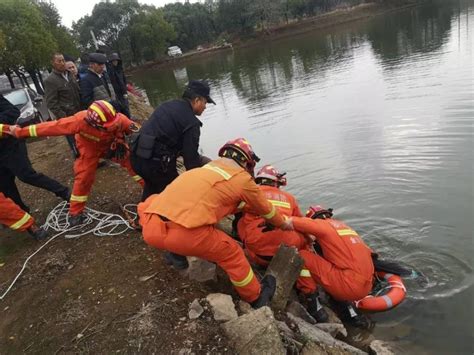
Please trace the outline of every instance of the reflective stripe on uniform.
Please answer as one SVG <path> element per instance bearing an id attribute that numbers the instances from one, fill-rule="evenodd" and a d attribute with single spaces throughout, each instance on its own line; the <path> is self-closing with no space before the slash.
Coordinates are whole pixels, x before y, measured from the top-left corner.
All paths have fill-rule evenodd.
<path id="1" fill-rule="evenodd" d="M 237 207 L 239 209 L 245 208 L 243 207 L 246 205 L 245 201 L 241 201 Z"/>
<path id="2" fill-rule="evenodd" d="M 88 200 L 88 196 L 86 194 L 85 196 L 71 195 L 70 201 L 81 202 L 86 202 Z"/>
<path id="3" fill-rule="evenodd" d="M 300 272 L 300 277 L 311 277 L 310 271 L 307 269 L 302 269 Z"/>
<path id="4" fill-rule="evenodd" d="M 3 129 L 4 125 L 2 124 L 0 124 L 0 137 L 2 137 L 3 133 Z"/>
<path id="5" fill-rule="evenodd" d="M 37 137 L 37 134 L 36 125 L 32 125 L 28 126 L 30 137 Z"/>
<path id="6" fill-rule="evenodd" d="M 88 139 L 96 142 L 100 142 L 100 138 L 87 133 L 82 131 L 80 131 L 79 134 L 84 137 Z"/>
<path id="7" fill-rule="evenodd" d="M 266 219 L 270 219 L 274 217 L 276 213 L 276 209 L 274 205 L 271 205 L 272 207 L 271 211 L 268 213 L 261 216 L 265 218 Z"/>
<path id="8" fill-rule="evenodd" d="M 19 220 L 9 227 L 12 228 L 10 229 L 16 230 L 20 228 L 28 222 L 31 217 L 28 213 L 25 212 L 24 216 Z"/>
<path id="9" fill-rule="evenodd" d="M 225 180 L 229 180 L 232 176 L 224 170 L 218 167 L 208 164 L 207 164 L 202 167 L 205 169 L 211 170 L 217 173 L 222 176 Z"/>
<path id="10" fill-rule="evenodd" d="M 342 230 L 337 230 L 337 233 L 341 236 L 347 236 L 349 235 L 358 236 L 358 235 L 354 230 L 350 229 L 340 229 Z"/>
<path id="11" fill-rule="evenodd" d="M 244 287 L 248 285 L 252 280 L 254 276 L 253 270 L 250 267 L 250 270 L 248 274 L 244 279 L 240 281 L 236 281 L 231 279 L 232 284 L 236 287 Z"/>
<path id="12" fill-rule="evenodd" d="M 289 209 L 291 209 L 291 205 L 290 203 L 276 200 L 267 200 L 273 205 L 277 207 L 281 207 Z"/>
<path id="13" fill-rule="evenodd" d="M 136 175 L 132 177 L 134 179 L 132 180 L 138 181 L 142 180 L 142 177 L 138 175 Z"/>

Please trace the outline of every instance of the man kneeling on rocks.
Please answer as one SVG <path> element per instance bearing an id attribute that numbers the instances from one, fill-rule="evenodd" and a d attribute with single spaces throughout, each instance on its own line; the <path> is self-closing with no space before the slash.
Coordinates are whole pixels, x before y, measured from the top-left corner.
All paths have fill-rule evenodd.
<path id="1" fill-rule="evenodd" d="M 358 325 L 363 325 L 365 317 L 357 314 L 352 306 L 351 302 L 359 300 L 368 295 L 372 291 L 374 276 L 374 264 L 372 258 L 372 251 L 354 230 L 343 222 L 332 218 L 332 209 L 327 210 L 318 205 L 310 207 L 306 214 L 308 218 L 300 217 L 293 217 L 294 230 L 313 236 L 321 249 L 321 255 L 305 250 L 300 250 L 299 253 L 305 262 L 305 266 L 309 271 L 311 276 L 318 285 L 322 286 L 327 293 L 342 306 L 343 319 Z"/>
<path id="2" fill-rule="evenodd" d="M 213 161 L 202 167 L 185 172 L 177 178 L 159 195 L 153 195 L 137 206 L 145 242 L 156 248 L 172 252 L 171 256 L 196 256 L 216 263 L 227 273 L 232 283 L 242 299 L 257 308 L 268 304 L 275 292 L 276 280 L 272 275 L 265 276 L 260 284 L 242 250 L 238 243 L 216 227 L 216 223 L 227 215 L 237 213 L 239 204 L 244 203 L 250 206 L 269 223 L 282 229 L 292 230 L 291 218 L 285 219 L 265 197 L 253 180 L 254 166 L 259 160 L 249 143 L 244 139 L 240 138 L 227 142 L 219 151 L 220 159 Z"/>
<path id="3" fill-rule="evenodd" d="M 289 231 L 275 230 L 267 231 L 266 222 L 263 218 L 257 215 L 247 206 L 243 206 L 244 213 L 238 221 L 237 226 L 238 236 L 242 241 L 249 257 L 253 262 L 264 267 L 268 266 L 272 258 L 277 252 L 281 244 L 294 247 L 300 250 L 312 251 L 312 241 L 306 238 L 305 235 L 296 231 Z M 294 196 L 279 187 L 286 186 L 287 180 L 285 176 L 270 165 L 265 165 L 258 172 L 255 179 L 256 182 L 267 199 L 282 215 L 289 217 L 302 217 L 299 207 Z M 307 303 L 307 311 L 320 323 L 328 321 L 328 314 L 321 305 L 318 298 L 316 282 L 312 278 L 308 269 L 304 266 L 296 283 L 296 288 L 305 296 Z"/>

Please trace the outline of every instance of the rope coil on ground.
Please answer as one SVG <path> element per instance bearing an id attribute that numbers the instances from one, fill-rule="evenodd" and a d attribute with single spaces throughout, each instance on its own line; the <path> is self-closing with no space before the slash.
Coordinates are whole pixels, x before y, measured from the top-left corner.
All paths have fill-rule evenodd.
<path id="1" fill-rule="evenodd" d="M 85 235 L 90 234 L 98 236 L 114 236 L 119 235 L 134 229 L 126 219 L 117 214 L 102 212 L 86 207 L 84 214 L 86 218 L 83 224 L 72 227 L 70 227 L 68 219 L 69 204 L 64 201 L 57 205 L 49 214 L 45 222 L 42 226 L 45 230 L 52 230 L 58 233 L 51 237 L 26 259 L 20 271 L 10 284 L 4 293 L 0 297 L 2 301 L 10 291 L 24 271 L 28 262 L 45 247 L 59 236 L 63 235 L 69 239 L 78 238 Z M 128 204 L 121 208 L 136 219 L 136 205 Z M 65 234 L 71 232 L 77 233 Z"/>

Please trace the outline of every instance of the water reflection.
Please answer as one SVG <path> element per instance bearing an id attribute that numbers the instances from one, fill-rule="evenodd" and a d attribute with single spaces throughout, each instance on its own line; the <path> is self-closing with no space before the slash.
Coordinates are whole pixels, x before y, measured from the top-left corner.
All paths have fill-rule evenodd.
<path id="1" fill-rule="evenodd" d="M 472 49 L 474 6 L 467 2 L 460 8 L 452 5 L 418 7 L 344 27 L 264 44 L 258 47 L 224 52 L 186 64 L 187 78 L 209 78 L 217 106 L 212 106 L 203 114 L 202 148 L 211 157 L 226 139 L 237 136 L 247 136 L 265 163 L 271 163 L 288 172 L 289 190 L 296 195 L 303 209 L 311 203 L 320 203 L 335 208 L 337 215 L 359 231 L 372 248 L 389 257 L 407 262 L 429 276 L 429 285 L 409 284 L 410 299 L 396 311 L 374 317 L 380 326 L 396 325 L 392 330 L 398 340 L 432 351 L 472 353 L 472 332 L 466 327 L 457 326 L 457 332 L 446 340 L 438 322 L 470 324 L 472 311 L 472 224 L 474 192 L 473 187 L 473 150 L 474 84 Z M 181 75 L 170 69 L 136 75 L 136 81 L 148 90 L 154 103 L 180 95 L 182 90 Z M 387 332 L 375 336 L 383 338 Z"/>

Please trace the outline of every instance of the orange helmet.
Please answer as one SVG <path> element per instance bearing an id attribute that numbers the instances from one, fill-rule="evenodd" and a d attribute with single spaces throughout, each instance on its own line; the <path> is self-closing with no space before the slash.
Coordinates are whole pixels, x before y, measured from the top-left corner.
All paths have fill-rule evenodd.
<path id="1" fill-rule="evenodd" d="M 319 205 L 314 205 L 316 206 L 310 206 L 307 212 L 306 213 L 306 217 L 313 219 L 320 218 L 320 219 L 331 218 L 333 215 L 333 210 L 332 208 L 326 209 Z"/>
<path id="2" fill-rule="evenodd" d="M 115 121 L 117 117 L 117 112 L 113 106 L 107 101 L 103 100 L 94 101 L 89 107 L 85 119 L 86 122 L 93 127 L 98 129 L 105 130 L 112 125 Z"/>
<path id="3" fill-rule="evenodd" d="M 238 163 L 242 166 L 253 176 L 256 163 L 260 161 L 259 157 L 255 154 L 251 146 L 246 139 L 242 138 L 238 138 L 227 142 L 224 146 L 220 148 L 218 154 L 220 157 L 224 157 L 232 159 Z"/>
<path id="4" fill-rule="evenodd" d="M 255 178 L 256 182 L 260 184 L 266 184 L 265 180 L 269 180 L 278 185 L 276 186 L 286 186 L 287 184 L 287 180 L 285 177 L 286 173 L 281 173 L 276 170 L 273 166 L 269 165 L 264 165 L 258 172 Z"/>

